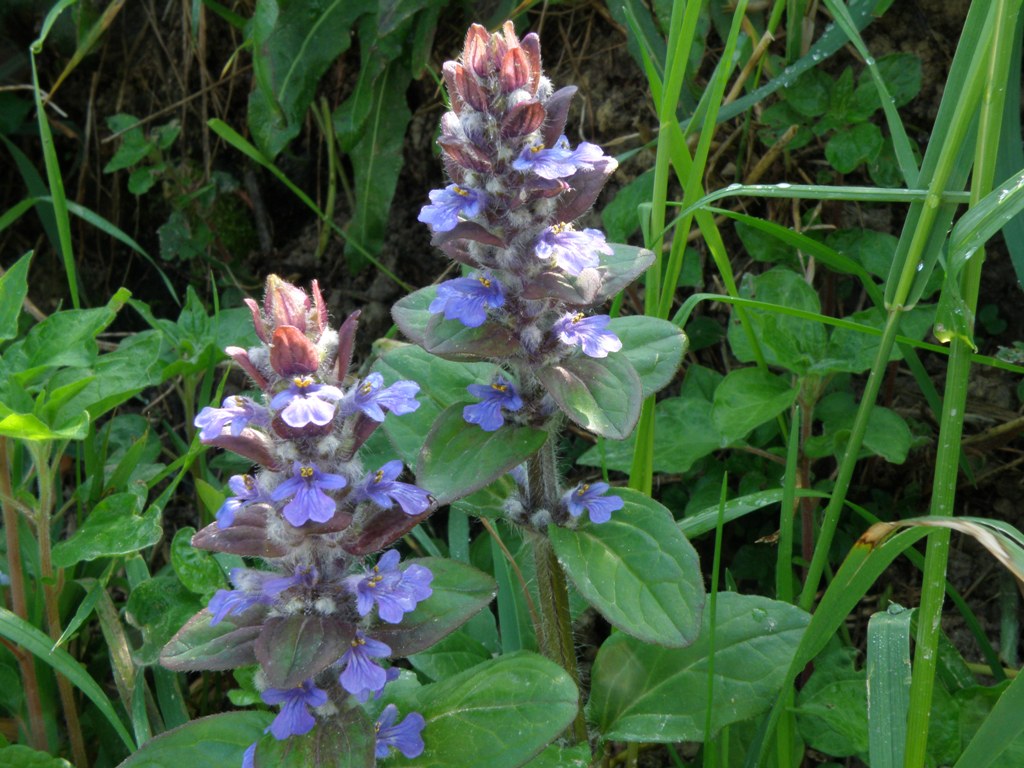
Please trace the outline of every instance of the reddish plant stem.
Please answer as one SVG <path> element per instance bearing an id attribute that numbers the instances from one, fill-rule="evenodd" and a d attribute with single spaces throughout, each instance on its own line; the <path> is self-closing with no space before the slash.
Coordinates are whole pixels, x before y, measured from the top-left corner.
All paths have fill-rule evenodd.
<path id="1" fill-rule="evenodd" d="M 0 436 L 0 506 L 2 506 L 10 584 L 11 607 L 14 614 L 24 621 L 28 621 L 27 604 L 18 530 L 19 520 L 13 501 L 13 494 L 8 455 L 8 439 Z M 36 750 L 47 751 L 45 727 L 34 658 L 22 649 L 15 646 L 14 651 L 19 667 L 24 687 L 30 745 Z"/>

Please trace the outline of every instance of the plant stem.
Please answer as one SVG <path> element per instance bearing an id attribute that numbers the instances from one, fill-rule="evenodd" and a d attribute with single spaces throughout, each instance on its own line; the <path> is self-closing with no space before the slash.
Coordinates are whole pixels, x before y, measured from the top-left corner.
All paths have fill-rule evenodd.
<path id="1" fill-rule="evenodd" d="M 39 504 L 37 511 L 36 523 L 40 565 L 40 575 L 43 586 L 45 611 L 50 638 L 56 643 L 62 634 L 59 610 L 60 574 L 55 574 L 52 562 L 52 548 L 50 536 L 51 517 L 54 503 L 55 467 L 49 460 L 50 447 L 48 443 L 41 444 L 33 442 L 28 447 L 36 466 Z M 87 768 L 88 760 L 71 684 L 63 675 L 57 673 L 56 678 L 75 764 L 79 768 Z"/>
<path id="2" fill-rule="evenodd" d="M 0 436 L 0 504 L 2 508 L 7 550 L 7 563 L 10 581 L 11 606 L 13 611 L 18 617 L 27 622 L 28 618 L 27 603 L 18 529 L 19 525 L 18 514 L 12 503 L 13 493 L 8 456 L 8 439 Z M 19 667 L 24 688 L 28 722 L 30 744 L 35 750 L 46 751 L 47 745 L 44 720 L 34 659 L 31 654 L 18 649 L 15 653 Z"/>
<path id="3" fill-rule="evenodd" d="M 529 534 L 535 562 L 539 601 L 539 624 L 536 628 L 538 643 L 543 654 L 563 668 L 567 672 L 579 691 L 580 683 L 572 628 L 567 581 L 548 538 L 544 533 L 531 530 Z M 529 459 L 527 466 L 529 481 L 531 513 L 541 509 L 553 510 L 559 501 L 558 478 L 553 435 L 549 435 L 541 449 Z M 571 744 L 587 742 L 587 730 L 582 708 L 578 705 L 577 714 L 572 727 L 566 734 Z"/>

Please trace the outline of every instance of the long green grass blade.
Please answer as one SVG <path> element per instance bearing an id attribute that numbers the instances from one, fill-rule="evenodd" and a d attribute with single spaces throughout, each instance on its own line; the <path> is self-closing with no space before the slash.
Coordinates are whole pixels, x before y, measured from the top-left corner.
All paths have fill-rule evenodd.
<path id="1" fill-rule="evenodd" d="M 1018 675 L 1006 688 L 965 749 L 953 768 L 983 768 L 1008 764 L 996 761 L 1009 745 L 1015 741 L 1024 731 L 1024 717 L 1020 717 L 1024 709 L 1024 675 Z"/>
<path id="2" fill-rule="evenodd" d="M 0 635 L 31 653 L 65 677 L 93 702 L 108 721 L 131 752 L 136 748 L 131 736 L 104 691 L 77 660 L 61 648 L 51 650 L 52 642 L 47 635 L 5 608 L 0 607 Z"/>
<path id="3" fill-rule="evenodd" d="M 874 614 L 868 622 L 867 653 L 867 697 L 870 765 L 874 768 L 902 768 L 906 733 L 911 675 L 910 651 L 911 620 L 913 612 L 893 603 L 887 611 Z"/>

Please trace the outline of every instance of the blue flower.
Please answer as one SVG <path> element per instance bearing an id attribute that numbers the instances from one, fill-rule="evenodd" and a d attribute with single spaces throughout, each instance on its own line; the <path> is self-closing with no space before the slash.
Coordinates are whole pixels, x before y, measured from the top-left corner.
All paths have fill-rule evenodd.
<path id="1" fill-rule="evenodd" d="M 421 734 L 425 724 L 423 716 L 417 712 L 411 712 L 399 723 L 395 724 L 398 714 L 396 705 L 390 704 L 385 707 L 375 725 L 376 737 L 376 758 L 382 758 L 387 757 L 392 749 L 397 749 L 407 758 L 416 758 L 423 752 L 425 746 Z"/>
<path id="2" fill-rule="evenodd" d="M 233 524 L 236 513 L 250 504 L 266 499 L 262 490 L 254 478 L 250 475 L 245 475 L 234 475 L 229 480 L 229 486 L 235 495 L 227 498 L 218 510 L 216 516 L 218 528 L 223 529 L 229 527 Z"/>
<path id="3" fill-rule="evenodd" d="M 222 408 L 206 407 L 194 418 L 194 425 L 200 429 L 200 439 L 204 441 L 212 440 L 220 436 L 225 426 L 230 426 L 230 431 L 233 436 L 239 436 L 250 423 L 259 426 L 270 424 L 266 409 L 250 398 L 243 396 L 229 396 L 223 400 Z"/>
<path id="4" fill-rule="evenodd" d="M 328 490 L 338 490 L 347 486 L 347 480 L 341 475 L 321 472 L 315 464 L 297 462 L 293 464 L 293 476 L 280 484 L 270 493 L 273 501 L 291 500 L 282 510 L 284 517 L 291 525 L 298 527 L 310 520 L 317 522 L 328 522 L 333 516 L 336 509 L 336 502 L 323 491 Z"/>
<path id="5" fill-rule="evenodd" d="M 398 550 L 390 550 L 381 556 L 376 566 L 362 576 L 352 576 L 345 579 L 345 586 L 356 594 L 357 610 L 361 617 L 367 615 L 376 603 L 380 620 L 394 624 L 400 623 L 405 613 L 413 611 L 418 603 L 432 595 L 431 583 L 433 575 L 429 568 L 416 564 L 411 564 L 404 571 L 398 568 L 399 556 Z"/>
<path id="6" fill-rule="evenodd" d="M 255 768 L 255 754 L 258 742 L 255 742 L 247 748 L 243 754 L 242 768 Z"/>
<path id="7" fill-rule="evenodd" d="M 401 415 L 415 411 L 421 405 L 415 398 L 420 388 L 416 382 L 405 380 L 398 381 L 388 387 L 383 387 L 383 375 L 373 371 L 360 384 L 349 393 L 342 405 L 343 413 L 347 415 L 356 411 L 360 411 L 373 421 L 382 422 L 385 417 L 383 407 L 396 414 Z"/>
<path id="8" fill-rule="evenodd" d="M 377 658 L 385 658 L 391 654 L 391 648 L 384 643 L 368 637 L 358 630 L 350 645 L 339 661 L 345 668 L 339 677 L 339 681 L 345 690 L 356 696 L 364 696 L 381 691 L 389 680 L 387 671 L 372 659 Z"/>
<path id="9" fill-rule="evenodd" d="M 596 162 L 605 157 L 603 151 L 599 146 L 586 142 L 580 143 L 576 150 L 571 150 L 567 139 L 563 134 L 553 147 L 547 148 L 540 142 L 524 149 L 512 164 L 513 168 L 522 172 L 531 172 L 544 179 L 553 180 L 568 177 L 580 170 L 592 170 Z"/>
<path id="10" fill-rule="evenodd" d="M 381 508 L 390 509 L 396 502 L 407 515 L 419 515 L 430 506 L 430 493 L 412 484 L 400 482 L 396 480 L 404 468 L 403 462 L 396 459 L 387 463 L 376 472 L 368 475 L 359 486 L 358 493 L 359 498 L 367 498 Z"/>
<path id="11" fill-rule="evenodd" d="M 486 195 L 479 191 L 452 184 L 441 190 L 433 190 L 429 192 L 430 204 L 423 207 L 418 216 L 419 221 L 428 224 L 433 232 L 446 232 L 455 228 L 459 222 L 459 215 L 469 218 L 477 217 L 482 211 L 486 202 Z"/>
<path id="12" fill-rule="evenodd" d="M 610 487 L 606 482 L 596 482 L 591 484 L 584 483 L 569 491 L 563 497 L 563 501 L 572 517 L 579 517 L 584 511 L 588 511 L 590 521 L 596 524 L 607 522 L 610 518 L 612 512 L 623 508 L 624 502 L 621 497 L 615 495 L 605 496 Z"/>
<path id="13" fill-rule="evenodd" d="M 294 428 L 299 429 L 311 423 L 321 426 L 332 422 L 335 412 L 335 406 L 330 401 L 340 400 L 343 396 L 342 391 L 334 386 L 313 383 L 314 379 L 309 376 L 295 376 L 287 389 L 275 395 L 270 404 L 272 409 L 279 411 L 284 422 Z"/>
<path id="14" fill-rule="evenodd" d="M 267 592 L 264 587 L 268 579 L 273 578 L 273 574 L 244 568 L 233 568 L 228 575 L 236 590 L 218 590 L 209 602 L 208 608 L 212 615 L 210 626 L 214 626 L 228 616 L 240 614 L 257 605 L 269 605 L 273 603 L 275 595 Z"/>
<path id="15" fill-rule="evenodd" d="M 535 244 L 534 251 L 538 258 L 548 261 L 553 260 L 570 275 L 578 276 L 584 268 L 599 266 L 599 253 L 609 255 L 614 252 L 606 242 L 605 235 L 597 229 L 588 229 L 576 232 L 571 223 L 559 223 L 545 230 Z"/>
<path id="16" fill-rule="evenodd" d="M 320 707 L 328 702 L 327 692 L 315 686 L 309 678 L 299 686 L 289 689 L 268 688 L 260 694 L 266 704 L 282 704 L 281 710 L 269 727 L 270 732 L 277 740 L 283 740 L 293 735 L 303 735 L 311 731 L 316 722 L 308 707 Z"/>
<path id="17" fill-rule="evenodd" d="M 466 406 L 463 410 L 463 417 L 466 422 L 477 424 L 485 431 L 497 431 L 504 423 L 502 410 L 517 411 L 523 407 L 523 402 L 513 384 L 498 374 L 492 384 L 488 385 L 471 384 L 466 389 L 474 396 L 483 399 L 480 403 Z"/>
<path id="18" fill-rule="evenodd" d="M 613 332 L 605 330 L 611 318 L 605 315 L 586 317 L 581 313 L 567 313 L 554 324 L 552 330 L 563 343 L 572 346 L 580 346 L 585 354 L 591 357 L 600 358 L 606 357 L 608 353 L 620 350 L 623 344 Z"/>
<path id="19" fill-rule="evenodd" d="M 458 278 L 438 284 L 436 298 L 432 300 L 428 308 L 431 313 L 443 312 L 447 320 L 458 320 L 468 327 L 478 327 L 486 321 L 488 307 L 501 307 L 505 301 L 504 293 L 499 282 L 486 273 L 469 277 Z"/>

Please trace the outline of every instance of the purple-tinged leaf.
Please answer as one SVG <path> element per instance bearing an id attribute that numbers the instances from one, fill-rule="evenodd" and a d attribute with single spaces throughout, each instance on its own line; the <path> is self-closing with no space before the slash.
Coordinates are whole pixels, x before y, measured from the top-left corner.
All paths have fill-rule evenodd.
<path id="1" fill-rule="evenodd" d="M 288 550 L 283 543 L 269 540 L 266 529 L 268 515 L 276 514 L 271 506 L 264 504 L 252 504 L 236 512 L 232 525 L 223 529 L 214 523 L 197 532 L 192 538 L 192 545 L 200 549 L 252 557 L 274 558 L 284 556 Z"/>
<path id="2" fill-rule="evenodd" d="M 490 245 L 501 247 L 505 247 L 504 241 L 476 222 L 462 221 L 450 230 L 435 233 L 430 241 L 432 245 L 440 247 L 453 240 L 471 240 Z"/>
<path id="3" fill-rule="evenodd" d="M 341 541 L 341 547 L 351 554 L 361 556 L 384 549 L 399 539 L 432 514 L 437 508 L 438 504 L 432 504 L 424 513 L 417 515 L 408 515 L 397 504 L 388 509 L 382 509 L 378 507 L 364 506 L 353 525 L 349 527 Z"/>
<path id="4" fill-rule="evenodd" d="M 431 318 L 426 327 L 422 344 L 427 351 L 445 359 L 463 362 L 484 361 L 512 355 L 521 346 L 508 329 L 493 322 L 486 322 L 482 325 L 474 328 L 468 327 L 458 320 L 446 320 L 441 314 L 434 314 Z"/>
<path id="5" fill-rule="evenodd" d="M 431 583 L 432 595 L 418 604 L 415 610 L 405 615 L 399 625 L 382 624 L 373 629 L 373 637 L 391 646 L 393 656 L 407 656 L 425 650 L 455 630 L 475 615 L 491 601 L 496 593 L 496 583 L 492 577 L 470 566 L 451 560 L 436 558 L 421 558 L 406 561 L 404 565 L 418 564 L 429 569 L 433 575 Z"/>
<path id="6" fill-rule="evenodd" d="M 162 650 L 159 658 L 160 664 L 166 668 L 178 672 L 227 670 L 256 663 L 254 644 L 262 629 L 262 622 L 267 610 L 262 606 L 258 606 L 238 615 L 226 617 L 211 627 L 212 614 L 206 608 L 188 621 L 167 643 Z"/>
<path id="7" fill-rule="evenodd" d="M 571 101 L 577 91 L 577 87 L 570 85 L 562 88 L 552 94 L 544 105 L 547 113 L 547 123 L 544 128 L 543 135 L 543 143 L 547 146 L 553 146 L 564 132 Z"/>
<path id="8" fill-rule="evenodd" d="M 588 211 L 593 205 L 609 177 L 617 169 L 617 163 L 613 158 L 605 157 L 594 162 L 592 170 L 582 169 L 564 180 L 571 188 L 559 198 L 555 216 L 558 221 L 570 222 L 578 218 Z"/>
<path id="9" fill-rule="evenodd" d="M 226 433 L 208 441 L 204 444 L 228 450 L 272 470 L 281 469 L 273 452 L 273 444 L 270 438 L 265 433 L 246 428 L 237 436 Z"/>
<path id="10" fill-rule="evenodd" d="M 255 653 L 271 686 L 275 688 L 292 688 L 311 678 L 338 660 L 347 648 L 355 632 L 355 627 L 337 617 L 298 614 L 287 616 L 279 616 L 268 619 L 255 645 Z"/>

